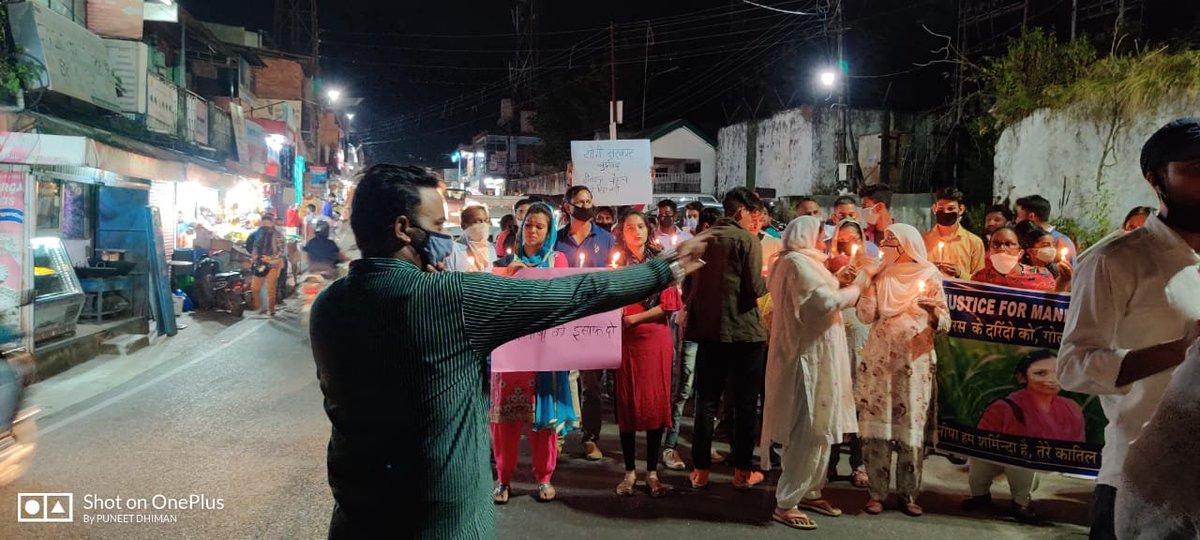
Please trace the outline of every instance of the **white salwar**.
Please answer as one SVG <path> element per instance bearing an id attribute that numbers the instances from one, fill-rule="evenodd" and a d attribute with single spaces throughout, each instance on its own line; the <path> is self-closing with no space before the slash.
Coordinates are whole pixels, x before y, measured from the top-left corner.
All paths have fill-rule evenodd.
<path id="1" fill-rule="evenodd" d="M 840 310 L 854 304 L 859 294 L 858 285 L 840 289 L 838 281 L 823 265 L 824 254 L 815 248 L 822 224 L 816 217 L 802 216 L 788 225 L 783 234 L 784 249 L 771 268 L 769 286 L 775 309 L 770 335 L 763 414 L 762 447 L 769 448 L 772 442 L 782 444 L 781 461 L 782 471 L 777 488 L 777 506 L 782 509 L 793 509 L 803 498 L 821 498 L 820 491 L 825 482 L 832 444 L 841 442 L 844 434 L 857 431 L 848 345 Z M 763 469 L 770 469 L 769 452 L 764 452 Z"/>

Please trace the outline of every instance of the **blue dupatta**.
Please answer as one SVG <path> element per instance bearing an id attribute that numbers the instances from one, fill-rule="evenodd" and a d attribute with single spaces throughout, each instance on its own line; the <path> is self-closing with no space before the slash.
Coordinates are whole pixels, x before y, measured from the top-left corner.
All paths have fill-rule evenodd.
<path id="1" fill-rule="evenodd" d="M 535 382 L 535 411 L 532 429 L 536 430 L 553 429 L 558 433 L 566 433 L 579 427 L 579 420 L 575 413 L 569 372 L 559 371 L 557 372 L 537 372 Z M 547 237 L 536 254 L 532 256 L 525 255 L 523 230 L 533 212 L 526 215 L 517 234 L 517 248 L 514 256 L 528 267 L 543 268 L 552 268 L 556 255 L 554 249 L 557 239 L 557 229 L 554 222 L 549 224 Z M 548 204 L 539 202 L 534 204 L 544 206 L 549 212 L 553 221 L 554 210 Z"/>

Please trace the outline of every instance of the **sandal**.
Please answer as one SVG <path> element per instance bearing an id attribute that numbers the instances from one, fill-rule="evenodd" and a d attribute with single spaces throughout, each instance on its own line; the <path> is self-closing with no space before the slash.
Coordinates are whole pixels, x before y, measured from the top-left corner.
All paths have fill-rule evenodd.
<path id="1" fill-rule="evenodd" d="M 660 481 L 657 475 L 648 475 L 646 479 L 646 483 L 652 497 L 657 498 L 664 497 L 672 491 L 672 487 Z"/>
<path id="2" fill-rule="evenodd" d="M 842 510 L 835 507 L 827 500 L 823 498 L 817 499 L 804 499 L 796 506 L 800 509 L 813 511 L 831 517 L 838 517 L 844 514 Z"/>
<path id="3" fill-rule="evenodd" d="M 808 516 L 802 512 L 796 509 L 791 509 L 783 511 L 777 508 L 773 513 L 773 520 L 792 528 L 803 530 L 813 530 L 817 528 L 817 524 Z"/>
<path id="4" fill-rule="evenodd" d="M 497 484 L 493 493 L 493 500 L 496 505 L 503 505 L 508 503 L 511 494 L 510 491 L 510 486 L 507 484 Z"/>
<path id="5" fill-rule="evenodd" d="M 632 496 L 634 488 L 636 484 L 636 476 L 633 474 L 626 474 L 624 478 L 615 489 L 615 493 L 620 496 Z"/>
<path id="6" fill-rule="evenodd" d="M 912 517 L 919 517 L 923 515 L 923 508 L 915 502 L 915 499 L 907 499 L 900 502 L 900 510 L 905 514 Z"/>
<path id="7" fill-rule="evenodd" d="M 537 495 L 536 500 L 539 502 L 550 502 L 556 500 L 556 492 L 552 485 L 548 483 L 543 483 L 538 485 L 537 490 Z"/>
<path id="8" fill-rule="evenodd" d="M 851 484 L 855 487 L 864 489 L 869 487 L 869 476 L 865 471 L 857 470 L 853 470 L 851 474 Z"/>

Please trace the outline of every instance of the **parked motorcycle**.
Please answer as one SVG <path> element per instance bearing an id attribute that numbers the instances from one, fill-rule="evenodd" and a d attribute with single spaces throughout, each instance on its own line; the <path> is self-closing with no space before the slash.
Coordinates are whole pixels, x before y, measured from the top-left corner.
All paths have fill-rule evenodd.
<path id="1" fill-rule="evenodd" d="M 236 317 L 242 317 L 249 301 L 250 289 L 246 278 L 241 271 L 231 271 L 223 272 L 218 257 L 223 251 L 215 250 L 196 264 L 196 284 L 194 298 L 198 309 L 213 310 L 224 310 Z"/>
<path id="2" fill-rule="evenodd" d="M 40 410 L 27 404 L 27 389 L 36 379 L 36 368 L 32 354 L 22 349 L 16 349 L 0 353 L 0 368 L 0 486 L 8 485 L 18 479 L 32 465 L 37 439 L 35 419 Z"/>

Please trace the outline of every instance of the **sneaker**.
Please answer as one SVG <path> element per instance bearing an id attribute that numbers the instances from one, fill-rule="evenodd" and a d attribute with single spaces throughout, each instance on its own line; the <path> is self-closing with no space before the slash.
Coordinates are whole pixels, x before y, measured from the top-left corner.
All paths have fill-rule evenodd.
<path id="1" fill-rule="evenodd" d="M 674 470 L 683 470 L 686 468 L 686 464 L 682 459 L 677 451 L 673 448 L 663 449 L 662 456 L 662 462 L 667 469 Z"/>
<path id="2" fill-rule="evenodd" d="M 694 469 L 689 477 L 691 484 L 694 489 L 700 489 L 706 487 L 709 481 L 709 470 Z"/>
<path id="3" fill-rule="evenodd" d="M 734 487 L 738 489 L 748 489 L 762 482 L 765 477 L 762 472 L 754 470 L 746 470 L 736 469 L 733 482 Z"/>
<path id="4" fill-rule="evenodd" d="M 977 512 L 991 507 L 992 503 L 992 498 L 990 494 L 986 494 L 979 496 L 973 496 L 966 499 L 961 503 L 960 508 L 966 512 Z"/>
<path id="5" fill-rule="evenodd" d="M 595 442 L 591 441 L 587 441 L 585 444 L 585 458 L 590 461 L 598 461 L 603 459 L 604 455 Z"/>

